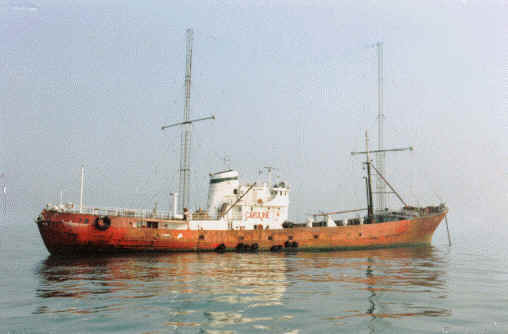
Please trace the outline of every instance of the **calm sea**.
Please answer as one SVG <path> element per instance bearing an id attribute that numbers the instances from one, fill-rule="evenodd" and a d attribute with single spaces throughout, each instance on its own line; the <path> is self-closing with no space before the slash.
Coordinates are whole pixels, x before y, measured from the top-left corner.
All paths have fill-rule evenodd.
<path id="1" fill-rule="evenodd" d="M 49 256 L 41 241 L 34 224 L 11 222 L 2 223 L 0 234 L 0 333 L 7 333 L 316 333 L 508 333 L 508 247 L 501 237 L 490 240 L 472 237 L 455 240 L 453 247 L 448 247 L 443 226 L 438 229 L 432 246 L 421 248 L 406 248 L 347 252 L 295 253 L 224 254 L 206 253 L 124 255 L 65 259 Z"/>

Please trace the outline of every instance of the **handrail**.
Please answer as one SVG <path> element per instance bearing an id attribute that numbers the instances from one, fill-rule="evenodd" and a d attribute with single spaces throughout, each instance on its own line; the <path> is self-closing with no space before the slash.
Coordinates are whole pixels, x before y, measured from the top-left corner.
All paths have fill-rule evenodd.
<path id="1" fill-rule="evenodd" d="M 233 207 L 245 197 L 254 186 L 256 186 L 256 182 L 254 182 L 237 200 L 226 210 L 225 211 L 225 212 L 220 215 L 219 219 L 222 219 Z"/>
<path id="2" fill-rule="evenodd" d="M 77 207 L 68 207 L 64 205 L 55 206 L 51 205 L 47 205 L 47 209 L 54 210 L 59 212 L 70 213 L 92 214 L 95 215 L 122 216 L 142 218 L 157 218 L 161 219 L 176 218 L 171 216 L 172 212 L 168 210 L 158 210 L 156 211 L 148 209 L 139 209 L 117 208 L 107 208 L 85 207 L 81 209 Z"/>

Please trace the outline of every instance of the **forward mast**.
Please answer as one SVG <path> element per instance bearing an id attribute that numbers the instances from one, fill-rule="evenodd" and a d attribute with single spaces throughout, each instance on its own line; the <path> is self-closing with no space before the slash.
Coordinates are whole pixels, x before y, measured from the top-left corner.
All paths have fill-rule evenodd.
<path id="1" fill-rule="evenodd" d="M 191 87 L 192 67 L 192 54 L 193 30 L 189 28 L 186 31 L 186 62 L 185 85 L 185 99 L 183 121 L 167 125 L 162 126 L 161 130 L 176 126 L 182 126 L 180 156 L 179 179 L 179 194 L 181 198 L 181 201 L 177 202 L 178 194 L 172 193 L 175 200 L 175 204 L 178 204 L 178 211 L 182 212 L 189 208 L 190 190 L 190 173 L 191 169 L 190 158 L 191 150 L 192 128 L 193 123 L 204 120 L 215 119 L 214 115 L 190 120 Z"/>

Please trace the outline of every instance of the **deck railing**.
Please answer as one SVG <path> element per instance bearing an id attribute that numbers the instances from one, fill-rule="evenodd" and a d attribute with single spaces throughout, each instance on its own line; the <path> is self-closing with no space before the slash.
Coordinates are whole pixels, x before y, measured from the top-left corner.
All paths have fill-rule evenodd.
<path id="1" fill-rule="evenodd" d="M 64 213 L 87 214 L 96 215 L 113 216 L 134 217 L 148 219 L 146 218 L 161 219 L 183 219 L 183 215 L 178 215 L 177 217 L 173 217 L 173 211 L 166 210 L 142 209 L 114 208 L 107 208 L 85 207 L 80 210 L 80 208 L 70 204 L 54 205 L 48 204 L 45 209 L 52 210 Z M 210 217 L 206 214 L 202 215 L 198 214 L 198 212 L 194 212 L 193 215 L 192 220 L 198 220 L 202 221 L 209 220 L 217 220 L 217 217 Z M 242 215 L 233 215 L 232 219 L 240 220 Z"/>
<path id="2" fill-rule="evenodd" d="M 172 218 L 172 211 L 164 210 L 137 209 L 117 208 L 105 208 L 85 207 L 81 209 L 78 207 L 74 207 L 63 205 L 56 206 L 52 206 L 48 205 L 48 209 L 55 210 L 59 212 L 72 213 L 77 213 L 97 215 L 120 216 L 134 217 L 141 218 L 152 218 L 165 219 Z"/>

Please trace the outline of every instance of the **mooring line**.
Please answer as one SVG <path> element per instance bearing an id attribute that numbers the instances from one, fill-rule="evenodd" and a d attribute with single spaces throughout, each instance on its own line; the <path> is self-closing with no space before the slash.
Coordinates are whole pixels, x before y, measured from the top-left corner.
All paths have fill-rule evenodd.
<path id="1" fill-rule="evenodd" d="M 447 233 L 448 237 L 449 244 L 450 248 L 452 244 L 451 242 L 451 239 L 449 229 L 447 215 L 445 215 L 445 220 Z"/>

